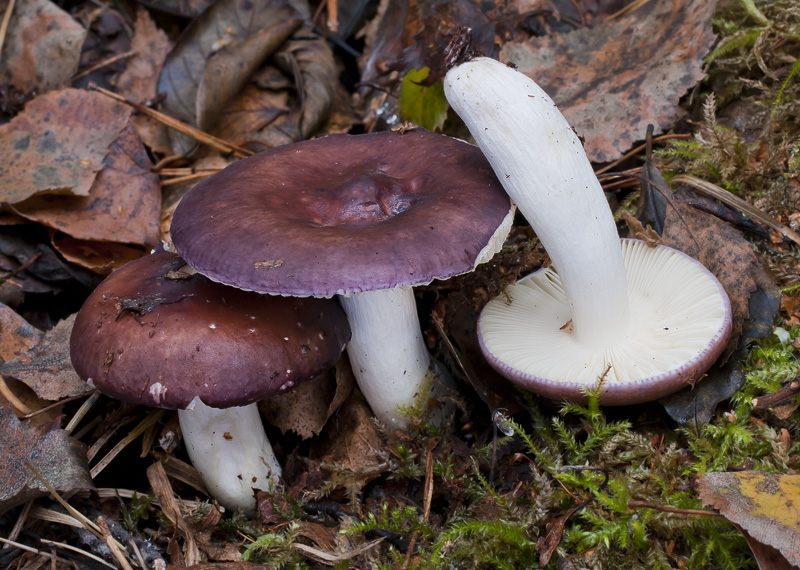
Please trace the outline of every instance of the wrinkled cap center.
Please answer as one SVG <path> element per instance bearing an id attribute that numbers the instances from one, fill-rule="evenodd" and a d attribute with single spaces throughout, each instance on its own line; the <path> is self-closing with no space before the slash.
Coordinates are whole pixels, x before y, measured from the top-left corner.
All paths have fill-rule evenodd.
<path id="1" fill-rule="evenodd" d="M 312 213 L 313 222 L 321 226 L 359 225 L 385 221 L 407 210 L 416 204 L 415 194 L 422 185 L 422 179 L 397 178 L 377 170 L 372 170 L 353 175 L 342 181 L 336 181 L 323 187 L 317 187 L 312 196 L 306 196 L 302 200 Z"/>

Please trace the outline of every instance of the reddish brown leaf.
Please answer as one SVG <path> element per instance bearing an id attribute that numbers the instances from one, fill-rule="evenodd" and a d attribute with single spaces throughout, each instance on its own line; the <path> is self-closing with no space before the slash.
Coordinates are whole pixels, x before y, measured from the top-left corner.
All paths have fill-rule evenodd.
<path id="1" fill-rule="evenodd" d="M 520 70 L 534 79 L 555 101 L 570 123 L 586 141 L 585 148 L 591 160 L 603 162 L 616 159 L 629 149 L 635 141 L 644 139 L 647 125 L 654 124 L 656 134 L 669 127 L 682 114 L 677 105 L 679 98 L 703 77 L 702 59 L 715 39 L 710 26 L 716 2 L 697 2 L 690 0 L 665 0 L 657 2 L 649 2 L 628 16 L 612 23 L 528 41 L 506 43 L 501 50 L 501 59 L 516 63 Z"/>
<path id="2" fill-rule="evenodd" d="M 52 487 L 59 491 L 68 491 L 92 488 L 92 482 L 89 476 L 85 448 L 81 443 L 69 437 L 66 431 L 59 429 L 56 423 L 34 427 L 19 421 L 10 409 L 0 409 L 0 455 L 3 459 L 3 469 L 0 469 L 0 513 L 26 501 L 47 494 L 47 489 L 26 466 L 26 462 L 30 462 Z"/>
<path id="3" fill-rule="evenodd" d="M 754 541 L 776 548 L 788 562 L 796 566 L 800 566 L 800 475 L 781 475 L 756 471 L 725 473 L 708 473 L 698 483 L 698 493 L 704 505 L 711 506 L 719 510 L 724 517 L 743 528 Z"/>
<path id="4" fill-rule="evenodd" d="M 6 124 L 0 126 L 0 185 L 0 201 L 14 204 L 41 192 L 58 192 L 87 196 L 109 148 L 129 121 L 130 109 L 98 93 L 73 89 L 64 89 L 39 96 L 27 104 L 24 111 Z"/>
<path id="5" fill-rule="evenodd" d="M 87 32 L 69 14 L 48 0 L 27 0 L 23 2 L 17 2 L 8 27 L 8 32 L 0 54 L 0 81 L 7 82 L 26 93 L 35 92 L 41 93 L 53 89 L 68 86 L 77 70 L 82 46 Z"/>
<path id="6" fill-rule="evenodd" d="M 151 162 L 133 125 L 129 124 L 112 145 L 103 163 L 103 167 L 87 196 L 38 195 L 16 204 L 13 208 L 17 213 L 33 221 L 42 223 L 78 239 L 121 242 L 142 245 L 153 245 L 157 241 L 160 210 L 160 185 L 158 175 L 150 172 Z"/>
<path id="7" fill-rule="evenodd" d="M 733 525 L 742 533 L 756 560 L 760 570 L 796 570 L 797 566 L 790 564 L 786 558 L 776 549 L 768 545 L 762 543 L 756 540 L 746 531 L 738 525 Z"/>
<path id="8" fill-rule="evenodd" d="M 0 303 L 0 358 L 4 361 L 8 361 L 25 352 L 34 346 L 39 343 L 44 333 L 31 325 L 17 313 L 9 307 Z"/>
<path id="9" fill-rule="evenodd" d="M 61 321 L 52 329 L 45 334 L 40 343 L 33 348 L 0 366 L 0 373 L 20 380 L 33 389 L 40 398 L 53 401 L 90 392 L 94 389 L 79 377 L 72 366 L 69 354 L 69 341 L 75 315 Z"/>
<path id="10" fill-rule="evenodd" d="M 273 570 L 274 566 L 238 561 L 236 562 L 206 563 L 196 564 L 189 567 L 189 568 L 172 565 L 166 565 L 167 570 Z"/>

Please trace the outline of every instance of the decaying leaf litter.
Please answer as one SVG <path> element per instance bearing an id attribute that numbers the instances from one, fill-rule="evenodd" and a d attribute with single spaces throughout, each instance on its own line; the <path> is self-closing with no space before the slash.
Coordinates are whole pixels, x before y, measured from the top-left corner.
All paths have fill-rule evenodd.
<path id="1" fill-rule="evenodd" d="M 800 132 L 797 125 L 800 7 L 797 2 L 533 2 L 326 2 L 57 4 L 40 0 L 0 3 L 0 174 L 3 209 L 0 235 L 2 398 L 1 444 L 8 460 L 0 475 L 1 566 L 12 568 L 127 567 L 269 568 L 273 567 L 404 568 L 784 568 L 797 564 L 796 520 L 775 517 L 792 509 L 798 465 L 798 257 L 795 231 L 800 219 Z M 457 379 L 461 396 L 453 422 L 444 431 L 422 422 L 394 433 L 376 424 L 355 386 L 346 360 L 300 392 L 260 404 L 284 470 L 283 485 L 257 493 L 258 513 L 251 521 L 214 505 L 187 459 L 173 413 L 117 404 L 79 381 L 66 358 L 71 317 L 105 274 L 167 240 L 173 208 L 192 185 L 248 153 L 332 133 L 387 130 L 409 121 L 459 137 L 469 136 L 441 95 L 442 50 L 457 27 L 470 26 L 481 52 L 515 64 L 542 83 L 582 138 L 624 230 L 645 235 L 641 220 L 657 231 L 648 235 L 700 259 L 723 283 L 734 307 L 735 333 L 722 361 L 696 386 L 660 402 L 625 409 L 557 403 L 520 392 L 485 363 L 473 334 L 478 311 L 509 283 L 548 262 L 546 254 L 521 216 L 499 255 L 473 272 L 416 291 L 427 344 Z M 761 213 L 743 217 L 737 198 Z M 99 88 L 118 94 L 131 105 L 108 97 Z"/>

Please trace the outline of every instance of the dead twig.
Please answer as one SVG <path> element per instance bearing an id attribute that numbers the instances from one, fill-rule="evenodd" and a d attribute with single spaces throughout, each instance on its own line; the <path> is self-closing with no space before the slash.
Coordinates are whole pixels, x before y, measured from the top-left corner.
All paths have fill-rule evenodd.
<path id="1" fill-rule="evenodd" d="M 164 125 L 190 137 L 203 144 L 205 144 L 222 152 L 230 154 L 237 158 L 242 158 L 254 154 L 254 152 L 238 146 L 216 137 L 162 113 L 149 108 L 144 105 L 128 100 L 117 94 L 95 85 L 90 85 L 89 89 L 96 91 L 126 105 L 130 106 L 139 112 L 147 116 L 156 120 Z"/>
<path id="2" fill-rule="evenodd" d="M 630 501 L 628 505 L 629 510 L 632 510 L 636 508 L 649 508 L 655 510 L 677 514 L 694 515 L 717 516 L 721 516 L 718 512 L 694 509 L 684 509 L 651 503 L 644 501 Z"/>
<path id="3" fill-rule="evenodd" d="M 794 397 L 800 394 L 800 380 L 794 379 L 775 392 L 767 395 L 757 397 L 752 399 L 752 404 L 754 409 L 763 410 L 771 408 L 781 404 Z"/>

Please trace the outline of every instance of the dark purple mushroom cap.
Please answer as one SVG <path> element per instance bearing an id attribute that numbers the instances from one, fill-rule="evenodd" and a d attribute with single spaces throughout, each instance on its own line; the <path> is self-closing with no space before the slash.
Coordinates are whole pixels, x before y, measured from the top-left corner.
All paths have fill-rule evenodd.
<path id="1" fill-rule="evenodd" d="M 404 133 L 384 132 L 365 135 L 334 135 L 268 150 L 240 161 L 198 184 L 183 198 L 174 215 L 170 233 L 176 248 L 187 263 L 211 279 L 244 289 L 287 295 L 327 296 L 421 284 L 471 271 L 478 257 L 510 212 L 511 203 L 480 149 L 456 139 L 419 129 Z"/>
<path id="2" fill-rule="evenodd" d="M 219 408 L 246 405 L 281 393 L 324 372 L 334 365 L 350 336 L 349 324 L 341 307 L 333 300 L 306 298 L 273 297 L 243 291 L 212 282 L 203 276 L 179 271 L 186 264 L 176 254 L 161 252 L 130 262 L 106 278 L 85 302 L 76 319 L 71 338 L 71 356 L 74 367 L 82 378 L 89 380 L 103 393 L 123 401 L 163 408 L 185 408 L 197 395 L 207 405 Z"/>

